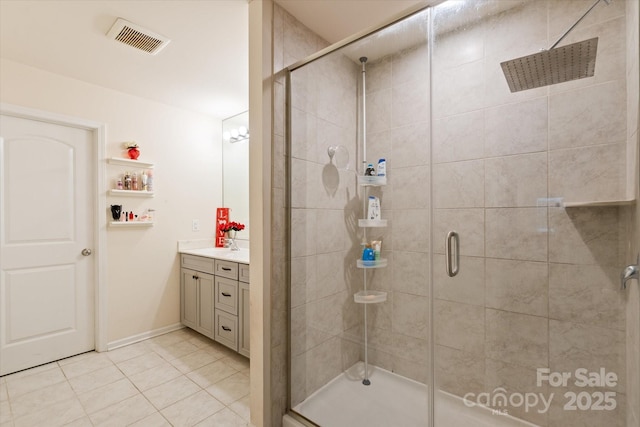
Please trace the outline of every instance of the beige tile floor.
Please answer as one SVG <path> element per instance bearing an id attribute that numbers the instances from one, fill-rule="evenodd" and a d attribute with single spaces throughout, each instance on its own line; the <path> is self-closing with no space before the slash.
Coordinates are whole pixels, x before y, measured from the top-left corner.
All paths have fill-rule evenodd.
<path id="1" fill-rule="evenodd" d="M 0 427 L 107 426 L 209 426 L 224 427 L 249 426 L 249 360 L 219 344 L 189 329 L 183 329 L 111 351 L 101 353 L 91 352 L 9 375 L 0 378 Z"/>

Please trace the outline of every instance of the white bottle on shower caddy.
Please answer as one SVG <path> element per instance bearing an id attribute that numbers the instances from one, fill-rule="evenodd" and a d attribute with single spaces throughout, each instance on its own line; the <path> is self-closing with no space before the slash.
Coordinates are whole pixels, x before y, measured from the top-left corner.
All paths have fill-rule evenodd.
<path id="1" fill-rule="evenodd" d="M 377 167 L 377 176 L 386 176 L 386 159 L 384 158 L 380 158 L 382 159 L 379 159 Z"/>
<path id="2" fill-rule="evenodd" d="M 380 201 L 378 197 L 374 196 L 369 196 L 368 201 L 368 207 L 367 218 L 370 220 L 380 220 Z"/>

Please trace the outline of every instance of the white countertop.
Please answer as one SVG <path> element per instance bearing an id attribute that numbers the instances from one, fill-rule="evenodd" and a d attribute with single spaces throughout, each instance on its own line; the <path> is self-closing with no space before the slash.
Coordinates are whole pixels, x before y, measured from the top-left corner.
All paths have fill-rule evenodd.
<path id="1" fill-rule="evenodd" d="M 206 257 L 236 262 L 245 264 L 249 264 L 250 260 L 250 254 L 249 249 L 241 248 L 237 251 L 232 251 L 227 248 L 223 248 L 207 247 L 209 248 L 189 249 L 184 249 L 179 251 L 180 253 Z"/>

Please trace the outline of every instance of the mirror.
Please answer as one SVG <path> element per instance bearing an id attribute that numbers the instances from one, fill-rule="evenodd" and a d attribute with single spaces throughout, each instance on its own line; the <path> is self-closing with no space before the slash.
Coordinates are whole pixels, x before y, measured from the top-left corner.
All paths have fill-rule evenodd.
<path id="1" fill-rule="evenodd" d="M 237 234 L 237 238 L 243 240 L 249 240 L 249 131 L 249 115 L 247 111 L 228 118 L 222 121 L 223 138 L 222 149 L 223 181 L 223 206 L 230 208 L 229 214 L 230 220 L 244 224 L 246 228 Z"/>

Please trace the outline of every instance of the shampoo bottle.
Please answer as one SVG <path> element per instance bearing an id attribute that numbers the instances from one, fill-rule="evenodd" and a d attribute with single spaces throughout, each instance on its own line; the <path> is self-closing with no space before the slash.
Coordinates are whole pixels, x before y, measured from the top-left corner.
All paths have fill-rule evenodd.
<path id="1" fill-rule="evenodd" d="M 369 196 L 368 201 L 368 207 L 367 218 L 370 220 L 379 220 L 380 218 L 380 202 L 378 197 L 374 196 Z"/>
<path id="2" fill-rule="evenodd" d="M 386 160 L 385 158 L 381 158 L 378 162 L 377 175 L 380 176 L 386 176 Z"/>

